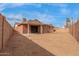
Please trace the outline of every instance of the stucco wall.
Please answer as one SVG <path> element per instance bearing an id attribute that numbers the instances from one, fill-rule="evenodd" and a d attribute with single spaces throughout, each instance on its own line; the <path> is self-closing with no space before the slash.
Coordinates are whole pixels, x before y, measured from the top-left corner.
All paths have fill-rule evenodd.
<path id="1" fill-rule="evenodd" d="M 2 47 L 2 17 L 0 15 L 0 50 Z"/>
<path id="2" fill-rule="evenodd" d="M 6 20 L 6 18 L 4 18 L 4 30 L 3 34 L 4 32 L 3 38 L 3 42 L 4 48 L 8 40 L 11 36 L 13 32 L 13 29 L 10 25 Z"/>
<path id="3" fill-rule="evenodd" d="M 79 40 L 79 21 L 76 22 L 76 23 L 72 25 L 69 29 L 70 33 L 73 37 L 77 39 L 78 42 Z"/>
<path id="4" fill-rule="evenodd" d="M 79 40 L 79 23 L 78 21 L 75 25 L 75 37 L 77 40 L 78 42 Z"/>
<path id="5" fill-rule="evenodd" d="M 23 25 L 18 25 L 20 26 L 16 26 L 15 29 L 17 31 L 20 33 L 23 33 Z"/>
<path id="6" fill-rule="evenodd" d="M 13 32 L 13 29 L 8 22 L 7 22 L 5 17 L 1 15 L 0 16 L 0 50 L 2 47 L 5 48 L 5 44 L 6 45 L 8 40 L 11 36 Z M 2 21 L 3 21 L 3 22 L 2 23 Z M 3 33 L 3 34 L 2 35 L 2 33 Z"/>
<path id="7" fill-rule="evenodd" d="M 24 25 L 23 28 L 23 33 L 25 33 L 26 34 L 28 30 L 27 25 Z"/>

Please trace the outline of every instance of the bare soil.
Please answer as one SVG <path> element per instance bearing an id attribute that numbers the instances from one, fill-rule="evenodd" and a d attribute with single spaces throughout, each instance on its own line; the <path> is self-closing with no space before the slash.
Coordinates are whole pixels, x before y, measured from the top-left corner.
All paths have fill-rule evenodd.
<path id="1" fill-rule="evenodd" d="M 30 56 L 70 56 L 74 55 L 75 56 L 79 55 L 79 42 L 77 42 L 77 40 L 69 34 L 67 30 L 61 29 L 57 30 L 55 31 L 57 32 L 51 33 L 39 34 L 35 34 L 23 35 L 19 33 L 14 33 L 14 34 L 10 40 L 9 39 L 7 46 L 6 44 L 6 48 L 5 51 L 9 53 L 11 55 L 19 55 L 23 56 L 21 55 L 25 56 L 23 55 L 27 56 L 25 55 Z"/>

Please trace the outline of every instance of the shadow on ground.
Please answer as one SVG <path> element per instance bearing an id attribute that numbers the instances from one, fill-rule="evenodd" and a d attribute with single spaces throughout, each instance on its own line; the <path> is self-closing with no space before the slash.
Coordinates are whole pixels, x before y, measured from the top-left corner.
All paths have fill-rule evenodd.
<path id="1" fill-rule="evenodd" d="M 42 47 L 37 44 L 31 40 L 22 35 L 17 32 L 14 32 L 14 34 L 10 40 L 9 38 L 8 44 L 6 46 L 5 51 L 10 53 L 9 54 L 9 55 L 16 56 L 55 56 L 55 55 L 51 53 Z"/>

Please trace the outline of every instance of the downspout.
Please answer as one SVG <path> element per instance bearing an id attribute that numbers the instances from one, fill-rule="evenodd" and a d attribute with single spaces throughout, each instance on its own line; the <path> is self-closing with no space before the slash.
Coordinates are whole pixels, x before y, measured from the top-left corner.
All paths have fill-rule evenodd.
<path id="1" fill-rule="evenodd" d="M 73 19 L 72 22 L 72 37 L 73 35 L 73 25 L 74 27 L 73 23 Z"/>

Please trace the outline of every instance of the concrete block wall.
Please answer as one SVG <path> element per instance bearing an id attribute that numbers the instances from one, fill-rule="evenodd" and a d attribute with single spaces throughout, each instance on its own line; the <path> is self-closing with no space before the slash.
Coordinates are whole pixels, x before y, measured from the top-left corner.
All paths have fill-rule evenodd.
<path id="1" fill-rule="evenodd" d="M 6 20 L 6 18 L 2 15 L 0 15 L 0 49 L 5 48 L 5 44 L 6 45 L 8 40 L 11 36 L 13 32 L 13 29 L 10 25 Z"/>

